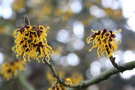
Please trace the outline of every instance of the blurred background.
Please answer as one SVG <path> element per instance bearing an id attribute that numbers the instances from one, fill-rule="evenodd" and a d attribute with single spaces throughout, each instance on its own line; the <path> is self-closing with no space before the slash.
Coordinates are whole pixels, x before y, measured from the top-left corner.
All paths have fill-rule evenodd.
<path id="1" fill-rule="evenodd" d="M 14 55 L 11 49 L 14 45 L 14 39 L 12 35 L 15 29 L 24 24 L 23 16 L 28 15 L 31 22 L 31 25 L 35 25 L 39 24 L 44 25 L 48 25 L 52 28 L 47 32 L 48 36 L 47 38 L 49 43 L 53 48 L 55 52 L 51 57 L 51 59 L 57 71 L 61 72 L 66 74 L 65 77 L 72 77 L 76 81 L 77 79 L 82 80 L 90 79 L 95 77 L 99 75 L 104 71 L 108 69 L 113 67 L 110 61 L 105 58 L 107 57 L 102 57 L 98 58 L 96 52 L 96 48 L 92 52 L 88 52 L 91 46 L 85 43 L 85 41 L 88 36 L 93 34 L 90 29 L 99 30 L 107 29 L 108 30 L 117 31 L 118 29 L 122 29 L 121 33 L 116 34 L 116 40 L 122 39 L 122 43 L 118 46 L 120 47 L 114 56 L 116 57 L 116 62 L 119 64 L 123 64 L 135 60 L 135 4 L 135 0 L 0 0 L 0 64 L 1 66 L 4 62 L 14 60 Z M 85 90 L 131 90 L 135 90 L 135 69 L 124 72 L 120 74 L 115 75 L 110 78 L 109 79 L 95 85 L 90 86 Z M 23 72 L 21 72 L 25 80 L 37 90 L 47 90 L 51 85 L 48 80 L 46 76 L 50 69 L 44 64 L 36 62 L 36 60 L 27 63 L 26 70 Z M 16 75 L 12 80 L 7 81 L 0 76 L 0 90 L 27 90 L 19 80 Z M 79 76 L 81 78 L 75 78 Z M 82 89 L 80 90 L 84 90 L 86 89 Z"/>

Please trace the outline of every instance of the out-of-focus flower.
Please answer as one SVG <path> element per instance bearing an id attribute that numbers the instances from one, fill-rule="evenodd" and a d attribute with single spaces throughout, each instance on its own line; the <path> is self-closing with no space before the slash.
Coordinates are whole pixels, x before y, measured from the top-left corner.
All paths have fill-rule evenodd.
<path id="1" fill-rule="evenodd" d="M 0 34 L 4 34 L 8 32 L 8 26 L 0 26 Z"/>
<path id="2" fill-rule="evenodd" d="M 32 59 L 35 59 L 39 61 L 37 62 L 40 62 L 39 59 L 42 59 L 43 64 L 45 62 L 44 59 L 47 59 L 48 61 L 50 60 L 50 56 L 52 53 L 53 52 L 52 47 L 47 44 L 47 38 L 46 40 L 47 35 L 46 31 L 50 28 L 48 27 L 49 26 L 45 27 L 41 25 L 32 26 L 30 25 L 24 25 L 24 26 L 17 29 L 15 31 L 13 35 L 15 39 L 15 43 L 16 45 L 11 49 L 17 53 L 16 57 L 17 55 L 17 57 L 21 55 L 22 55 L 24 60 L 26 61 L 27 58 L 29 62 L 31 58 Z"/>
<path id="3" fill-rule="evenodd" d="M 54 15 L 61 18 L 63 21 L 67 21 L 68 20 L 72 17 L 73 17 L 74 13 L 70 10 L 67 10 L 65 11 L 59 8 L 55 10 L 55 14 Z"/>
<path id="4" fill-rule="evenodd" d="M 47 72 L 46 77 L 50 83 L 55 82 L 57 79 L 54 77 L 53 77 L 51 72 Z"/>
<path id="5" fill-rule="evenodd" d="M 48 80 L 50 83 L 57 81 L 57 80 L 52 74 L 52 72 L 47 72 L 45 76 Z M 60 77 L 65 77 L 65 72 L 61 71 L 57 73 L 59 74 L 57 75 L 60 75 Z"/>
<path id="6" fill-rule="evenodd" d="M 14 0 L 13 7 L 13 8 L 15 11 L 19 11 L 21 9 L 25 7 L 25 0 Z"/>
<path id="7" fill-rule="evenodd" d="M 91 43 L 92 43 L 92 47 L 93 48 L 89 49 L 89 52 L 93 50 L 91 49 L 97 48 L 97 53 L 99 58 L 101 54 L 103 57 L 105 53 L 108 57 L 112 56 L 113 52 L 117 50 L 118 46 L 118 43 L 119 44 L 120 44 L 121 40 L 119 43 L 117 42 L 115 39 L 116 35 L 115 37 L 115 34 L 121 32 L 121 30 L 120 30 L 117 32 L 108 31 L 106 29 L 102 30 L 96 31 L 93 30 L 91 31 L 95 33 L 93 35 L 88 37 L 86 41 L 88 44 Z"/>
<path id="8" fill-rule="evenodd" d="M 83 79 L 83 77 L 80 73 L 76 72 L 71 75 L 71 79 L 73 84 L 79 84 Z"/>
<path id="9" fill-rule="evenodd" d="M 43 8 L 39 11 L 38 16 L 39 14 L 38 18 L 40 18 L 41 20 L 41 18 L 49 16 L 51 14 L 53 7 L 52 5 L 48 3 L 49 4 L 45 4 Z"/>
<path id="10" fill-rule="evenodd" d="M 25 62 L 21 60 L 17 60 L 15 61 L 9 62 L 2 64 L 1 68 L 1 72 L 0 73 L 5 79 L 9 80 L 16 76 L 18 74 L 18 70 L 19 71 L 25 70 Z"/>
<path id="11" fill-rule="evenodd" d="M 110 8 L 105 8 L 105 13 L 106 11 L 107 16 L 109 16 L 116 19 L 120 19 L 122 16 L 122 10 L 118 9 L 115 10 Z"/>

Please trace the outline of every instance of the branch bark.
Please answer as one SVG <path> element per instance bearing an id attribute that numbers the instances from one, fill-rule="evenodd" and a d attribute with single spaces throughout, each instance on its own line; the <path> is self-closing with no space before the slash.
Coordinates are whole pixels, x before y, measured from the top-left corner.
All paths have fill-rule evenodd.
<path id="1" fill-rule="evenodd" d="M 110 59 L 111 62 L 114 67 L 121 72 L 123 72 L 123 71 L 125 67 L 117 64 L 115 61 L 115 57 L 111 56 Z"/>
<path id="2" fill-rule="evenodd" d="M 102 81 L 106 80 L 107 79 L 113 75 L 118 74 L 116 73 L 122 72 L 118 70 L 119 69 L 113 68 L 108 70 L 107 70 L 98 76 L 90 80 L 84 81 L 80 84 L 75 86 L 76 87 L 80 87 L 78 86 L 85 88 L 91 85 L 99 83 Z M 122 71 L 123 72 L 127 70 L 133 70 L 131 69 L 135 68 L 135 61 L 131 61 L 133 62 L 126 63 L 124 66 L 124 69 Z"/>
<path id="3" fill-rule="evenodd" d="M 95 84 L 100 83 L 100 82 L 105 80 L 112 76 L 113 75 L 117 74 L 118 73 L 123 72 L 127 70 L 133 70 L 131 69 L 135 68 L 135 61 L 133 61 L 128 63 L 127 63 L 123 66 L 125 67 L 121 69 L 123 70 L 119 70 L 116 68 L 115 67 L 111 69 L 105 71 L 98 76 L 92 79 L 83 81 L 79 84 L 75 85 L 68 85 L 63 82 L 60 77 L 61 76 L 56 75 L 58 74 L 56 73 L 54 68 L 51 63 L 47 62 L 46 64 L 48 65 L 52 72 L 55 78 L 56 77 L 60 83 L 67 87 L 74 88 L 87 88 L 87 87 L 92 85 Z"/>
<path id="4" fill-rule="evenodd" d="M 45 60 L 47 65 L 48 65 L 51 70 L 54 77 L 57 78 L 58 82 L 62 84 L 67 87 L 72 87 L 70 85 L 66 84 L 62 78 L 57 74 L 55 69 L 51 63 L 52 62 L 47 61 L 49 60 L 43 59 Z"/>

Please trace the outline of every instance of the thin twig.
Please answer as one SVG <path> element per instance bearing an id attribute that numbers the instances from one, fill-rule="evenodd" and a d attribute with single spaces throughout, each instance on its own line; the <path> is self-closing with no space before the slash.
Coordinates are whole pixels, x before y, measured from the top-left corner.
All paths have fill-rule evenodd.
<path id="1" fill-rule="evenodd" d="M 124 68 L 124 66 L 122 66 L 118 65 L 115 61 L 115 57 L 111 56 L 110 59 L 111 62 L 113 66 L 121 72 L 123 72 Z"/>
<path id="2" fill-rule="evenodd" d="M 50 61 L 49 63 L 49 61 L 45 59 L 46 64 L 48 65 L 51 70 L 54 77 L 57 78 L 58 82 L 62 84 L 67 87 L 70 87 L 70 85 L 66 84 L 62 78 L 56 73 L 55 69 L 51 63 Z"/>
<path id="3" fill-rule="evenodd" d="M 29 16 L 24 16 L 24 21 L 26 25 L 30 25 L 30 21 L 28 17 Z"/>
<path id="4" fill-rule="evenodd" d="M 91 85 L 96 84 L 102 81 L 107 79 L 113 75 L 114 75 L 120 72 L 118 69 L 114 68 L 113 68 L 111 69 L 110 69 L 102 73 L 98 76 L 90 80 L 84 81 L 80 84 L 79 84 L 74 87 L 78 87 L 82 84 L 81 88 L 82 87 L 85 88 Z M 135 61 L 131 61 L 133 62 L 126 63 L 122 71 L 123 72 L 127 70 L 133 70 L 131 69 L 135 68 Z"/>

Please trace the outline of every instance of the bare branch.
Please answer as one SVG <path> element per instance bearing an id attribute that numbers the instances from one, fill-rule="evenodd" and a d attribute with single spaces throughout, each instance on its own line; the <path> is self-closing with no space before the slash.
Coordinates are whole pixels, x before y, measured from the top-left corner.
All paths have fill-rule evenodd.
<path id="1" fill-rule="evenodd" d="M 111 56 L 110 59 L 111 62 L 114 67 L 121 72 L 123 72 L 124 68 L 124 66 L 118 65 L 115 61 L 115 57 Z"/>
<path id="2" fill-rule="evenodd" d="M 56 77 L 60 83 L 67 87 L 74 88 L 86 88 L 91 85 L 99 83 L 102 81 L 106 80 L 107 79 L 113 75 L 117 74 L 117 73 L 126 71 L 127 70 L 133 70 L 131 69 L 135 68 L 135 61 L 130 62 L 125 64 L 124 66 L 125 67 L 121 69 L 121 71 L 116 68 L 113 68 L 108 70 L 104 72 L 98 76 L 92 79 L 83 81 L 79 84 L 75 85 L 68 85 L 63 81 L 62 80 L 55 71 L 55 70 L 51 63 L 46 60 L 47 62 L 46 63 L 49 67 L 51 70 L 55 78 Z"/>
<path id="3" fill-rule="evenodd" d="M 56 73 L 55 69 L 51 63 L 50 61 L 49 63 L 49 61 L 45 59 L 47 65 L 48 65 L 51 70 L 54 77 L 57 78 L 58 82 L 62 84 L 67 87 L 70 87 L 70 85 L 66 84 L 62 78 Z"/>

